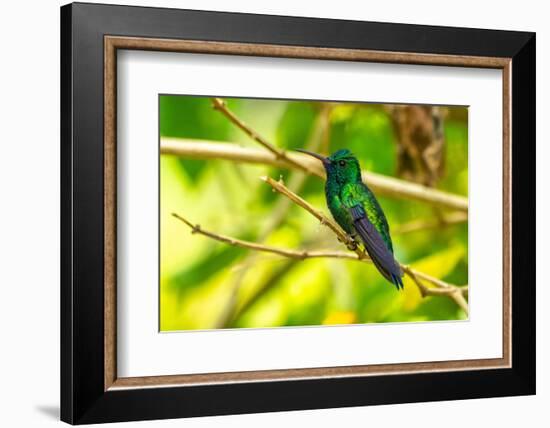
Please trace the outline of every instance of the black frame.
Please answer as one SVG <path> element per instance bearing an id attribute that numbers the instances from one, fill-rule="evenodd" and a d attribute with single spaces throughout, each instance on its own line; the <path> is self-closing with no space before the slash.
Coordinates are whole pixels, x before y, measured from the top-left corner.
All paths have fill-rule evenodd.
<path id="1" fill-rule="evenodd" d="M 322 408 L 535 394 L 535 37 L 534 33 L 259 15 L 75 3 L 61 7 L 61 420 L 75 424 Z M 512 368 L 356 377 L 104 391 L 104 353 L 103 234 L 104 230 L 103 147 L 103 81 L 104 35 L 112 35 L 362 49 L 422 53 L 503 57 L 512 58 L 512 321 Z"/>

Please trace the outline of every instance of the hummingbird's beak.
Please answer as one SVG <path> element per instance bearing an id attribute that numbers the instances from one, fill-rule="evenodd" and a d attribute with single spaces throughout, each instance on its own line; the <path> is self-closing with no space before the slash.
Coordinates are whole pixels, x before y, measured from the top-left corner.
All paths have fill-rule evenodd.
<path id="1" fill-rule="evenodd" d="M 328 158 L 313 152 L 307 151 L 309 150 L 299 149 L 295 149 L 296 151 L 309 155 L 318 159 L 322 162 L 324 166 L 328 166 L 326 165 L 330 164 L 330 160 Z"/>

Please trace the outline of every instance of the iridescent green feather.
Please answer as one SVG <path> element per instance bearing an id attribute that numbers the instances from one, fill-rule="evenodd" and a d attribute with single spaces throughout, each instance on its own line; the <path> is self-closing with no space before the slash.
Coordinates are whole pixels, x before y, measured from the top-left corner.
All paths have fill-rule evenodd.
<path id="1" fill-rule="evenodd" d="M 374 226 L 384 241 L 388 249 L 393 253 L 393 246 L 389 231 L 389 228 L 387 220 L 377 200 L 368 187 L 361 182 L 357 183 L 348 183 L 343 185 L 341 191 L 342 207 L 347 213 L 350 208 L 357 205 L 361 205 L 365 211 L 368 219 Z"/>

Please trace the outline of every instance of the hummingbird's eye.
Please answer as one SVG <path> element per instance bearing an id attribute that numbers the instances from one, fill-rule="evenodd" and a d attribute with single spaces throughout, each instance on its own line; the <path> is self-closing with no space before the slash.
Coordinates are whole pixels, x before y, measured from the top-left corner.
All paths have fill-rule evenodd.
<path id="1" fill-rule="evenodd" d="M 345 167 L 346 166 L 346 162 L 345 160 L 341 160 L 340 159 L 339 164 L 341 167 Z"/>

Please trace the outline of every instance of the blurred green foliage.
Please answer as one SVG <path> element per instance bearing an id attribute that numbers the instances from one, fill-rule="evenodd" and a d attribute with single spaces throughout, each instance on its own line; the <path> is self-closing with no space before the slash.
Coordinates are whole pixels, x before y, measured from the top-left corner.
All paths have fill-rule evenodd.
<path id="1" fill-rule="evenodd" d="M 160 155 L 160 327 L 162 331 L 214 328 L 232 300 L 235 284 L 239 285 L 234 301 L 234 314 L 224 326 L 248 328 L 286 326 L 443 320 L 463 319 L 465 315 L 452 300 L 442 297 L 422 298 L 416 286 L 405 276 L 405 291 L 397 292 L 371 265 L 347 260 L 329 259 L 291 260 L 264 253 L 256 253 L 230 246 L 190 232 L 186 226 L 170 215 L 175 212 L 211 231 L 253 241 L 260 236 L 281 197 L 257 178 L 263 175 L 282 176 L 286 183 L 295 171 L 219 160 L 201 161 Z M 363 169 L 390 176 L 395 175 L 397 150 L 391 117 L 383 105 L 342 103 L 330 109 L 328 147 L 330 152 L 347 147 L 360 159 Z M 468 283 L 468 225 L 463 224 L 392 235 L 397 259 L 433 276 L 459 285 Z M 228 107 L 261 135 L 278 146 L 290 149 L 304 147 L 321 112 L 320 104 L 314 102 L 244 99 L 226 99 Z M 160 99 L 160 134 L 165 137 L 235 143 L 256 148 L 260 147 L 212 107 L 210 99 L 202 97 L 162 95 Z M 449 114 L 444 126 L 446 145 L 446 174 L 437 187 L 452 193 L 468 195 L 468 129 L 466 108 L 448 107 L 461 112 Z M 291 206 L 282 224 L 267 237 L 266 243 L 287 248 L 316 249 L 343 249 L 331 233 L 300 208 Z M 407 200 L 378 197 L 393 230 L 410 221 L 434 218 L 441 213 L 429 205 Z M 328 213 L 324 199 L 324 182 L 311 176 L 299 193 L 315 206 Z"/>

